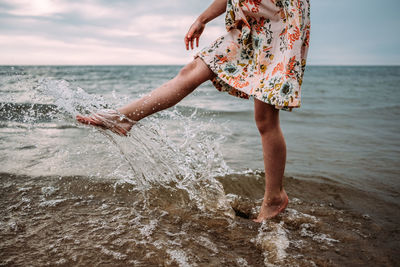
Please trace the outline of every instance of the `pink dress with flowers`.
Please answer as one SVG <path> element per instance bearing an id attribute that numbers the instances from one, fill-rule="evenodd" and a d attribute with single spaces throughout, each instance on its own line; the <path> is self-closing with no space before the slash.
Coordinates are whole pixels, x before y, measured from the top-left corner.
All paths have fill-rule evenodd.
<path id="1" fill-rule="evenodd" d="M 228 0 L 225 22 L 227 33 L 219 38 L 210 45 L 202 49 L 196 56 L 202 59 L 217 76 L 211 81 L 217 89 L 242 98 L 253 97 L 272 105 L 276 108 L 290 111 L 294 108 L 300 107 L 301 101 L 301 87 L 309 44 L 310 28 L 310 11 L 309 0 Z"/>

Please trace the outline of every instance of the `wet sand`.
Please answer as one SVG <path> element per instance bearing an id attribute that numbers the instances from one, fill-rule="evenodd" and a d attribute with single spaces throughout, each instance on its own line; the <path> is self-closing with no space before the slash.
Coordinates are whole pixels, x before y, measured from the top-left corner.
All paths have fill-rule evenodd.
<path id="1" fill-rule="evenodd" d="M 327 246 L 323 243 L 319 246 L 310 246 L 299 249 L 289 247 L 288 253 L 298 253 L 313 261 L 319 266 L 398 266 L 400 262 L 400 204 L 388 202 L 374 195 L 374 194 L 329 181 L 321 182 L 299 180 L 292 177 L 285 177 L 285 188 L 288 193 L 290 201 L 288 208 L 317 217 L 319 221 L 315 226 L 318 232 L 329 233 L 330 237 L 340 242 L 334 242 L 334 246 Z M 240 183 L 230 183 L 228 179 L 220 179 L 224 186 L 226 193 L 233 193 L 246 198 L 238 202 L 236 210 L 239 216 L 253 218 L 257 215 L 251 211 L 255 199 L 259 198 L 259 205 L 264 192 L 263 172 L 258 177 L 250 176 L 233 177 L 230 179 L 241 179 Z M 282 219 L 297 239 L 301 239 L 302 235 L 298 220 L 294 223 L 287 220 L 287 215 L 283 214 L 277 221 Z"/>
<path id="2" fill-rule="evenodd" d="M 290 202 L 287 210 L 275 219 L 262 224 L 253 223 L 250 219 L 256 216 L 263 193 L 263 173 L 227 175 L 218 178 L 236 215 L 232 218 L 220 198 L 211 199 L 209 203 L 221 201 L 221 208 L 207 207 L 203 210 L 191 200 L 187 191 L 155 186 L 145 193 L 136 191 L 133 185 L 107 180 L 102 181 L 84 177 L 34 177 L 2 173 L 0 177 L 0 266 L 42 266 L 46 265 L 73 266 L 93 265 L 111 266 L 300 266 L 399 266 L 399 205 L 378 198 L 370 193 L 327 181 L 320 182 L 299 180 L 287 176 L 285 183 Z M 214 196 L 204 193 L 209 199 Z"/>

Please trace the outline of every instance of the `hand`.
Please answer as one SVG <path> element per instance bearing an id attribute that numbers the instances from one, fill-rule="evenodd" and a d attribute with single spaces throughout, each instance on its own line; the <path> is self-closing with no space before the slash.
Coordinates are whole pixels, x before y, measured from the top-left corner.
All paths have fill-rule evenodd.
<path id="1" fill-rule="evenodd" d="M 192 50 L 194 47 L 193 43 L 196 38 L 196 47 L 200 46 L 199 45 L 199 39 L 205 27 L 205 24 L 197 20 L 191 25 L 191 26 L 188 32 L 185 37 L 184 42 L 185 40 L 186 49 L 189 50 L 189 43 Z"/>

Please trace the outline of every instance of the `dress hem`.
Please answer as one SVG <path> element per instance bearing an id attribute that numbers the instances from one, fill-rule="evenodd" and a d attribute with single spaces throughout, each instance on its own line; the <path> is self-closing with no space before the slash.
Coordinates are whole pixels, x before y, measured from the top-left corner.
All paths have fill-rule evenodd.
<path id="1" fill-rule="evenodd" d="M 194 59 L 199 58 L 205 63 L 212 72 L 216 75 L 215 78 L 211 79 L 212 82 L 214 86 L 218 91 L 222 92 L 226 92 L 230 95 L 240 98 L 245 99 L 256 99 L 261 101 L 267 104 L 274 106 L 274 108 L 285 111 L 291 112 L 293 108 L 299 108 L 300 106 L 301 105 L 295 106 L 278 106 L 271 102 L 267 102 L 265 98 L 261 98 L 254 94 L 249 94 L 239 89 L 232 86 L 226 81 L 222 78 L 218 76 L 218 72 L 216 69 L 212 68 L 210 64 L 208 64 L 204 57 L 201 55 L 201 51 L 194 56 Z M 223 90 L 222 87 L 223 87 L 222 83 L 227 87 L 229 87 L 229 90 Z M 221 84 L 220 88 L 216 83 L 217 83 Z"/>

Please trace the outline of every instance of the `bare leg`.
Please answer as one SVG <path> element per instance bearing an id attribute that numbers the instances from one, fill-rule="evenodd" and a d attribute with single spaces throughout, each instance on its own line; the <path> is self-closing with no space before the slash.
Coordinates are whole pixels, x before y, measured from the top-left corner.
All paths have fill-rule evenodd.
<path id="1" fill-rule="evenodd" d="M 173 106 L 193 91 L 204 82 L 214 77 L 215 75 L 209 68 L 200 58 L 197 58 L 181 69 L 177 76 L 145 96 L 122 107 L 118 111 L 134 121 L 138 121 L 154 113 Z"/>
<path id="2" fill-rule="evenodd" d="M 265 183 L 266 187 L 263 201 L 258 218 L 254 221 L 259 222 L 274 217 L 286 208 L 288 200 L 285 190 L 283 188 L 283 178 L 286 161 L 286 145 L 283 134 L 280 127 L 279 118 L 279 110 L 274 108 L 274 107 L 259 100 L 255 99 L 254 103 L 255 107 L 255 120 L 261 136 L 265 171 Z"/>
<path id="3" fill-rule="evenodd" d="M 173 106 L 193 91 L 202 83 L 216 76 L 200 58 L 197 58 L 182 68 L 176 77 L 139 99 L 132 102 L 118 109 L 119 114 L 96 114 L 89 117 L 77 116 L 77 120 L 80 122 L 93 125 L 112 130 L 121 135 L 126 135 L 134 123 L 154 113 Z M 126 117 L 127 118 L 121 118 L 120 114 Z"/>

